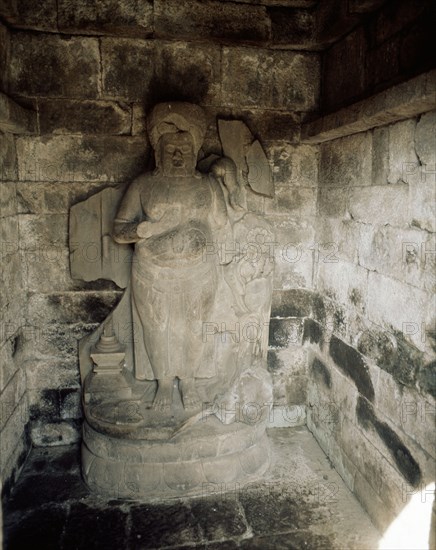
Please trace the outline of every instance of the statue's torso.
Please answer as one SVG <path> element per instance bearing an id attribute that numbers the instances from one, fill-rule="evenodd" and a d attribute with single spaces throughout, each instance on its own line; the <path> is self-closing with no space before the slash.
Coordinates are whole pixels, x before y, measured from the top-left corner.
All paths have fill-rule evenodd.
<path id="1" fill-rule="evenodd" d="M 156 222 L 161 219 L 168 210 L 174 211 L 174 226 L 168 230 L 140 241 L 136 245 L 136 253 L 139 260 L 150 261 L 157 265 L 167 267 L 178 267 L 191 266 L 204 261 L 204 252 L 207 244 L 212 239 L 211 214 L 213 203 L 212 191 L 208 177 L 168 178 L 154 176 L 147 179 L 140 193 L 141 204 L 143 212 L 151 222 Z"/>

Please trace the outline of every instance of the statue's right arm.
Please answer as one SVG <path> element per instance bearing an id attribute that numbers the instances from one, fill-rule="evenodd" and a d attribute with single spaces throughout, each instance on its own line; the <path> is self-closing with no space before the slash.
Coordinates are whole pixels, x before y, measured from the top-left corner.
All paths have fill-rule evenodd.
<path id="1" fill-rule="evenodd" d="M 137 232 L 138 226 L 144 219 L 145 215 L 142 209 L 138 183 L 137 180 L 131 184 L 123 198 L 114 221 L 113 233 L 113 237 L 116 242 L 120 244 L 134 243 L 140 240 L 140 237 Z"/>

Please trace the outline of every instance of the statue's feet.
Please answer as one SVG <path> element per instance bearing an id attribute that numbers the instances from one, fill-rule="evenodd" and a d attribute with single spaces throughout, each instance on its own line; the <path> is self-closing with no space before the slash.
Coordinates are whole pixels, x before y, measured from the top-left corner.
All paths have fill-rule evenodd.
<path id="1" fill-rule="evenodd" d="M 202 404 L 200 397 L 197 392 L 194 379 L 185 379 L 180 381 L 183 404 L 185 410 L 192 410 L 200 408 Z"/>
<path id="2" fill-rule="evenodd" d="M 163 380 L 158 380 L 158 388 L 152 404 L 152 409 L 159 411 L 169 411 L 171 407 L 172 401 L 173 385 L 173 381 Z"/>

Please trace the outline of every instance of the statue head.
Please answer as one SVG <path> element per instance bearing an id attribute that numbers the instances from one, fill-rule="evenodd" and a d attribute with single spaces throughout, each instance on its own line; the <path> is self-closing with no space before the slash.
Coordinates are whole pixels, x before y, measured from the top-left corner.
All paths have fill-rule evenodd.
<path id="1" fill-rule="evenodd" d="M 193 104 L 182 102 L 173 102 L 157 104 L 148 116 L 147 127 L 150 141 L 155 153 L 156 169 L 166 175 L 189 175 L 194 173 L 199 149 L 201 148 L 206 130 L 205 116 L 202 108 Z"/>

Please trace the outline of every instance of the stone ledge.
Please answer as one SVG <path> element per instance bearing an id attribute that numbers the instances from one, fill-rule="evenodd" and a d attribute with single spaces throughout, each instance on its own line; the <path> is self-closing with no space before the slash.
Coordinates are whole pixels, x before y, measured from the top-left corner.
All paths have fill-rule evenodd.
<path id="1" fill-rule="evenodd" d="M 436 108 L 436 70 L 431 70 L 407 81 L 392 87 L 370 98 L 363 100 L 313 121 L 302 125 L 301 134 L 301 143 L 321 143 L 368 130 L 376 127 L 394 123 L 429 111 Z"/>
<path id="2" fill-rule="evenodd" d="M 15 134 L 31 134 L 36 133 L 37 127 L 37 117 L 36 112 L 22 108 L 6 95 L 0 92 L 0 131 Z"/>

